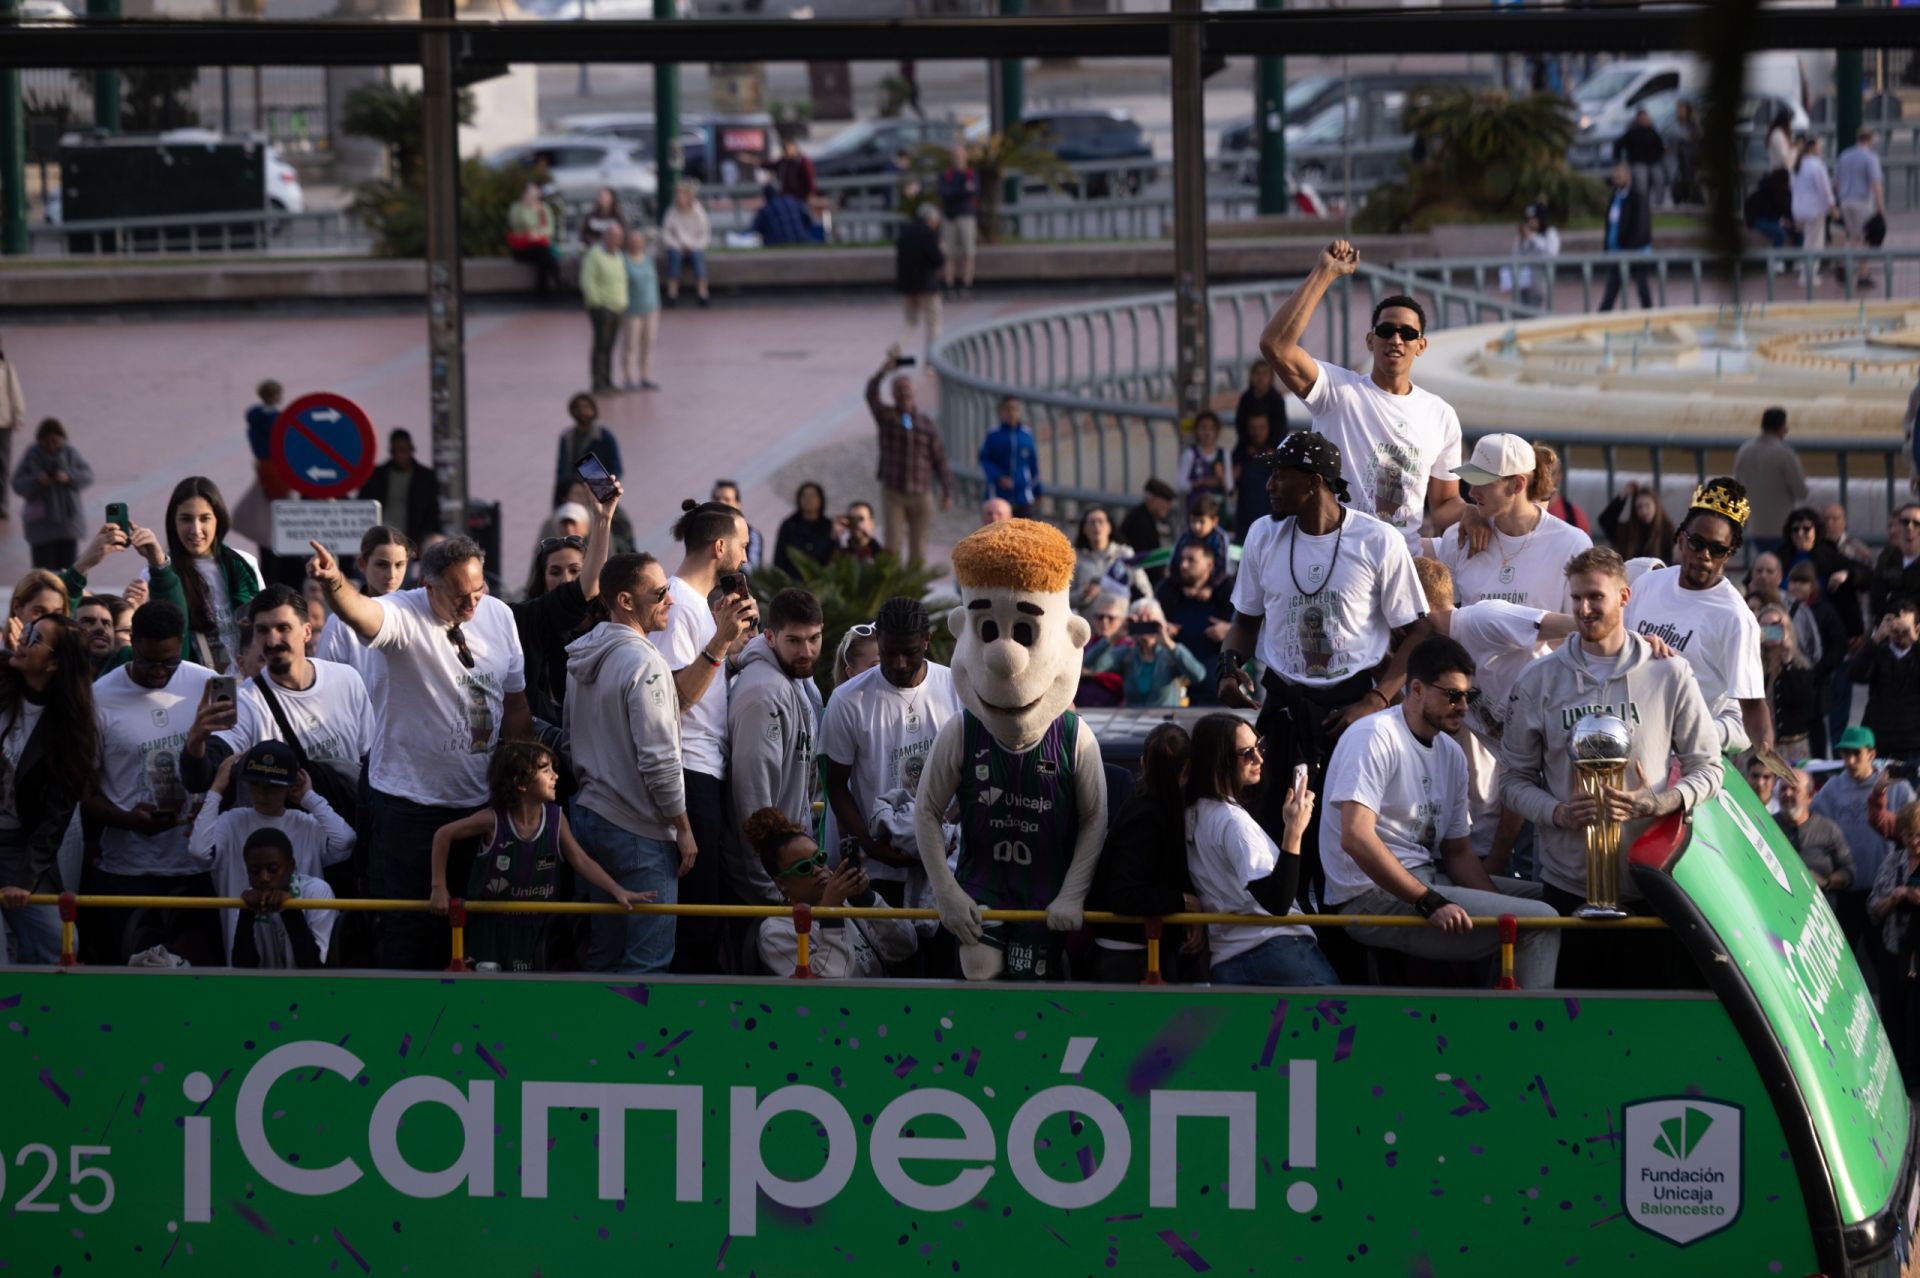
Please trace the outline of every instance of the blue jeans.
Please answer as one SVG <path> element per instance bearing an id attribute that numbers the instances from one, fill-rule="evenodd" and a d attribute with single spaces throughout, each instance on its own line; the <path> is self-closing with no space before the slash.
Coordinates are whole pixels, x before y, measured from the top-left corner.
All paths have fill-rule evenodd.
<path id="1" fill-rule="evenodd" d="M 0 914 L 0 964 L 7 961 L 5 934 L 10 929 L 17 945 L 17 963 L 22 966 L 54 965 L 59 962 L 61 951 L 61 924 L 57 907 L 30 905 Z"/>
<path id="2" fill-rule="evenodd" d="M 673 841 L 650 838 L 623 829 L 578 802 L 571 813 L 574 832 L 585 851 L 621 886 L 632 891 L 655 891 L 658 903 L 677 904 L 679 853 Z M 634 974 L 665 972 L 673 961 L 676 919 L 671 916 L 639 916 L 627 919 L 597 915 L 592 917 L 588 963 L 593 970 Z M 612 899 L 598 888 L 589 887 L 589 899 L 606 904 Z"/>
<path id="3" fill-rule="evenodd" d="M 1338 984 L 1338 978 L 1314 940 L 1309 937 L 1277 936 L 1212 967 L 1211 982 L 1216 985 L 1284 986 L 1313 986 Z"/>
<path id="4" fill-rule="evenodd" d="M 685 250 L 669 247 L 666 252 L 665 281 L 676 286 L 681 278 L 683 252 L 693 271 L 696 281 L 703 282 L 707 279 L 707 268 L 705 251 L 699 250 Z"/>

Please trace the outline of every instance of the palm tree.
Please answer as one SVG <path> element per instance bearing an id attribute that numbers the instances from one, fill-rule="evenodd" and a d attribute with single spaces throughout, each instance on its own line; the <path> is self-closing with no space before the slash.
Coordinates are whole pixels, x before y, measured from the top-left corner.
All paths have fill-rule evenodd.
<path id="1" fill-rule="evenodd" d="M 365 137 L 384 146 L 388 152 L 392 179 L 401 186 L 416 187 L 423 183 L 424 147 L 424 116 L 421 93 L 417 89 L 384 83 L 362 85 L 349 93 L 342 108 L 341 131 L 351 136 Z M 471 90 L 462 90 L 459 99 L 459 119 L 462 124 L 472 124 L 475 108 Z"/>
<path id="2" fill-rule="evenodd" d="M 1048 187 L 1058 191 L 1072 173 L 1044 141 L 1042 131 L 1018 124 L 1006 130 L 966 144 L 967 160 L 979 178 L 978 227 L 981 240 L 991 243 L 1001 239 L 1000 218 L 1006 180 L 1015 174 L 1045 182 Z M 937 196 L 935 184 L 939 175 L 951 163 L 952 147 L 936 143 L 925 143 L 914 152 L 903 186 L 902 211 L 910 214 L 919 204 Z"/>

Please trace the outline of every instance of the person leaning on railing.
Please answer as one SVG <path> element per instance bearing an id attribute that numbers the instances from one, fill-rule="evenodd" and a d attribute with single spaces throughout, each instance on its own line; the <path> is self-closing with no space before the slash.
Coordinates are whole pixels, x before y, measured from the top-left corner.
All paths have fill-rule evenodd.
<path id="1" fill-rule="evenodd" d="M 751 814 L 744 823 L 745 836 L 787 904 L 814 907 L 856 906 L 869 908 L 885 906 L 868 882 L 861 858 L 843 859 L 836 870 L 827 869 L 827 856 L 810 835 L 777 807 L 764 807 Z M 812 922 L 809 964 L 815 976 L 831 979 L 884 977 L 887 963 L 903 963 L 915 953 L 918 936 L 911 920 L 863 918 L 852 919 L 822 918 Z M 792 916 L 774 916 L 761 919 L 757 934 L 757 953 L 768 972 L 777 976 L 791 975 L 798 963 L 798 933 Z"/>

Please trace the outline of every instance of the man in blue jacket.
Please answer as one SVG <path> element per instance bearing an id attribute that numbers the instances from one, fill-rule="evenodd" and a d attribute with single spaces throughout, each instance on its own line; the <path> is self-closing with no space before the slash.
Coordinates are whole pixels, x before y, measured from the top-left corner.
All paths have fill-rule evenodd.
<path id="1" fill-rule="evenodd" d="M 999 424 L 983 441 L 978 456 L 990 497 L 1000 497 L 1010 504 L 1015 518 L 1030 518 L 1034 501 L 1044 493 L 1038 475 L 1037 452 L 1033 435 L 1021 419 L 1021 405 L 1018 399 L 1008 395 L 999 404 Z"/>

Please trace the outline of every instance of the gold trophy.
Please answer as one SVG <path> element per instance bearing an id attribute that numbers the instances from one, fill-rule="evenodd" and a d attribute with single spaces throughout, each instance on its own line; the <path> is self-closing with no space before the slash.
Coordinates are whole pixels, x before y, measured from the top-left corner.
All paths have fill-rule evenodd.
<path id="1" fill-rule="evenodd" d="M 1577 721 L 1572 731 L 1571 746 L 1583 793 L 1603 799 L 1603 786 L 1624 789 L 1630 749 L 1630 728 L 1620 717 L 1606 714 L 1590 714 Z M 1621 919 L 1629 916 L 1619 905 L 1621 824 L 1603 809 L 1598 822 L 1586 826 L 1587 901 L 1573 912 L 1576 917 L 1590 919 Z"/>

